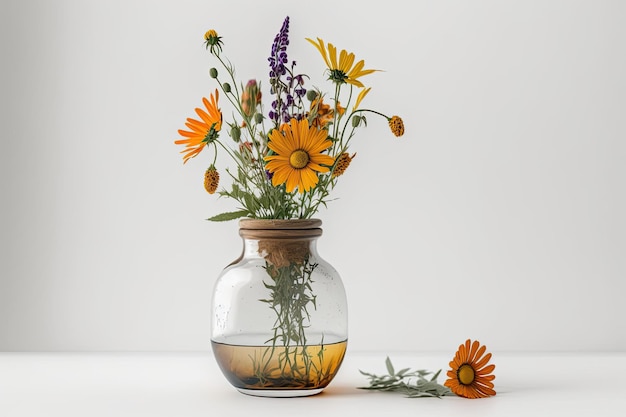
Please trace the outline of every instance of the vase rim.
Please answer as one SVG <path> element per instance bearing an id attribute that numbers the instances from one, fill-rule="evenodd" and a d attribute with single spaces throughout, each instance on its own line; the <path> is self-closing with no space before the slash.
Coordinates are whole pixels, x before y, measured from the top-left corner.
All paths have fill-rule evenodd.
<path id="1" fill-rule="evenodd" d="M 322 223 L 321 219 L 255 219 L 248 218 L 239 220 L 239 225 L 240 229 L 259 230 L 301 230 L 316 229 L 321 227 Z"/>

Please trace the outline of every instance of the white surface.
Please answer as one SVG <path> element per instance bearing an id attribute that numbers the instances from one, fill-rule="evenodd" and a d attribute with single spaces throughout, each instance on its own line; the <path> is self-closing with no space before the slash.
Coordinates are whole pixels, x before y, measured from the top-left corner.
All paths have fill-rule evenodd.
<path id="1" fill-rule="evenodd" d="M 197 351 L 205 349 L 209 334 L 209 296 L 217 273 L 241 252 L 236 223 L 210 224 L 203 219 L 235 206 L 204 191 L 201 178 L 212 156 L 205 152 L 183 167 L 177 131 L 215 85 L 207 75 L 211 62 L 201 42 L 206 29 L 215 28 L 224 39 L 224 48 L 244 83 L 250 78 L 267 79 L 267 54 L 286 14 L 291 16 L 289 56 L 315 80 L 310 85 L 326 89 L 323 60 L 304 37 L 318 37 L 354 52 L 368 67 L 385 70 L 362 78 L 372 89 L 364 104 L 405 118 L 406 136 L 394 138 L 383 120 L 372 117 L 354 143 L 357 156 L 343 176 L 328 210 L 319 213 L 325 227 L 318 251 L 341 272 L 348 294 L 351 345 L 356 349 L 439 351 L 472 337 L 499 351 L 626 351 L 626 333 L 621 322 L 626 315 L 626 183 L 626 0 L 387 0 L 383 2 L 321 0 L 305 4 L 291 0 L 174 0 L 2 0 L 0 19 L 0 107 L 0 351 Z M 225 121 L 232 111 L 224 99 Z"/>
<path id="2" fill-rule="evenodd" d="M 385 374 L 384 353 L 349 353 L 339 374 L 321 395 L 304 398 L 273 399 L 248 396 L 238 392 L 226 382 L 209 353 L 175 353 L 171 354 L 117 353 L 4 353 L 0 354 L 0 415 L 4 417 L 107 417 L 170 416 L 174 417 L 215 416 L 274 416 L 278 415 L 321 416 L 357 415 L 362 416 L 523 416 L 623 416 L 626 403 L 623 387 L 623 377 L 626 373 L 626 354 L 494 354 L 491 363 L 496 364 L 495 379 L 496 396 L 486 399 L 470 400 L 457 397 L 407 399 L 399 394 L 372 392 L 356 389 L 368 383 L 358 370 Z M 406 354 L 389 355 L 397 368 L 410 367 L 414 369 L 447 370 L 448 356 L 439 354 L 418 355 Z"/>

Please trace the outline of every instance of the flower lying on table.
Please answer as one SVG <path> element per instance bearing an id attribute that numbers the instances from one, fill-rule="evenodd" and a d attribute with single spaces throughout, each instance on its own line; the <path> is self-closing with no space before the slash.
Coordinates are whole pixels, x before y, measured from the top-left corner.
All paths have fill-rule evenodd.
<path id="1" fill-rule="evenodd" d="M 441 371 L 434 373 L 424 370 L 411 371 L 408 367 L 396 372 L 388 356 L 385 363 L 389 375 L 378 375 L 361 371 L 361 373 L 369 378 L 371 384 L 367 387 L 359 387 L 363 389 L 391 392 L 401 392 L 412 398 L 423 397 L 440 397 L 448 395 L 456 395 L 467 398 L 482 398 L 496 395 L 493 383 L 495 376 L 491 374 L 495 368 L 494 364 L 488 365 L 492 353 L 485 354 L 486 346 L 480 346 L 480 342 L 468 339 L 465 343 L 460 345 L 453 360 L 449 364 L 451 368 L 447 373 L 449 378 L 442 386 L 436 381 Z M 431 378 L 425 378 L 431 374 Z"/>
<path id="2" fill-rule="evenodd" d="M 478 398 L 496 395 L 493 382 L 495 376 L 491 374 L 495 368 L 495 364 L 487 365 L 493 354 L 489 353 L 485 354 L 486 346 L 481 346 L 477 340 L 473 342 L 468 339 L 465 343 L 460 345 L 453 360 L 449 364 L 451 368 L 447 373 L 449 379 L 443 384 L 452 390 L 457 395 L 468 398 Z"/>
<path id="3" fill-rule="evenodd" d="M 361 107 L 372 88 L 363 85 L 362 78 L 379 70 L 365 68 L 364 60 L 357 61 L 354 54 L 344 50 L 338 51 L 335 46 L 320 39 L 305 38 L 321 55 L 326 66 L 327 79 L 332 85 L 330 96 L 316 88 L 309 89 L 305 86 L 309 76 L 295 72 L 296 61 L 288 61 L 287 50 L 290 18 L 286 17 L 273 43 L 269 60 L 269 93 L 272 98 L 270 110 L 264 107 L 261 82 L 253 79 L 244 84 L 235 78 L 235 68 L 223 55 L 224 41 L 214 29 L 205 33 L 205 46 L 225 71 L 224 78 L 217 68 L 211 68 L 209 73 L 220 87 L 203 100 L 204 108 L 195 109 L 199 119 L 188 118 L 186 124 L 187 130 L 178 130 L 181 137 L 174 142 L 185 147 L 182 151 L 184 164 L 207 148 L 212 152 L 212 159 L 205 173 L 204 184 L 207 192 L 236 200 L 239 204 L 238 210 L 213 216 L 209 220 L 222 221 L 240 218 L 279 219 L 310 218 L 329 201 L 329 194 L 357 154 L 349 152 L 351 140 L 359 129 L 367 125 L 366 113 L 385 117 L 393 134 L 398 137 L 404 135 L 404 123 L 399 116 L 387 116 L 380 112 Z M 221 177 L 217 165 L 218 151 L 226 153 L 235 164 L 235 170 L 226 169 L 231 185 L 218 191 Z M 219 99 L 226 98 L 233 107 L 233 121 L 224 121 Z M 225 129 L 233 142 L 221 139 Z"/>

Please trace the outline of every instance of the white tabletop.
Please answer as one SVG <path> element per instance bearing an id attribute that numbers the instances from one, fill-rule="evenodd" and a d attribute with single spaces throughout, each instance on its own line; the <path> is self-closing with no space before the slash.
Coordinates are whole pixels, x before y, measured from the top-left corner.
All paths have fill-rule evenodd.
<path id="1" fill-rule="evenodd" d="M 533 354 L 493 353 L 496 397 L 473 400 L 458 397 L 428 398 L 406 398 L 401 394 L 366 391 L 356 388 L 367 385 L 367 380 L 358 370 L 384 375 L 386 353 L 370 352 L 348 352 L 339 374 L 321 395 L 299 398 L 261 398 L 241 394 L 227 383 L 209 351 L 198 353 L 0 353 L 0 417 L 40 416 L 86 417 L 163 416 L 189 417 L 198 416 L 336 416 L 345 415 L 385 417 L 390 416 L 504 416 L 626 416 L 626 390 L 623 385 L 626 374 L 626 353 L 568 354 Z M 413 369 L 444 370 L 438 381 L 443 384 L 450 357 L 440 354 L 389 353 L 390 358 L 397 369 L 408 367 Z"/>

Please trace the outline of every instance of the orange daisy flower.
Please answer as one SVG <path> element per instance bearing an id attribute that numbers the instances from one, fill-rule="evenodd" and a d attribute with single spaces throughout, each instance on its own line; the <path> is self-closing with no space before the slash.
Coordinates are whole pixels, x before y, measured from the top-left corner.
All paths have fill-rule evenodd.
<path id="1" fill-rule="evenodd" d="M 210 101 L 203 97 L 203 103 L 207 111 L 196 107 L 195 111 L 202 120 L 188 118 L 185 124 L 191 131 L 181 130 L 177 132 L 186 139 L 175 140 L 175 144 L 185 145 L 185 149 L 182 151 L 184 163 L 201 152 L 207 144 L 216 140 L 222 125 L 222 113 L 218 106 L 219 93 L 216 88 L 215 93 L 210 95 Z"/>
<path id="2" fill-rule="evenodd" d="M 479 342 L 468 339 L 465 343 L 460 345 L 453 360 L 449 364 L 452 369 L 447 372 L 448 380 L 443 384 L 449 388 L 457 395 L 467 398 L 481 398 L 496 395 L 493 382 L 495 375 L 491 375 L 496 365 L 487 365 L 492 355 L 489 353 L 485 354 L 486 346 L 480 346 Z"/>
<path id="3" fill-rule="evenodd" d="M 328 131 L 310 126 L 307 119 L 297 120 L 292 118 L 289 124 L 283 124 L 280 130 L 276 129 L 271 132 L 268 146 L 274 153 L 264 158 L 268 162 L 266 168 L 272 175 L 272 184 L 276 186 L 286 183 L 286 192 L 291 193 L 296 187 L 300 194 L 313 189 L 318 183 L 318 173 L 328 172 L 336 159 L 324 153 L 333 144 L 327 137 Z"/>

